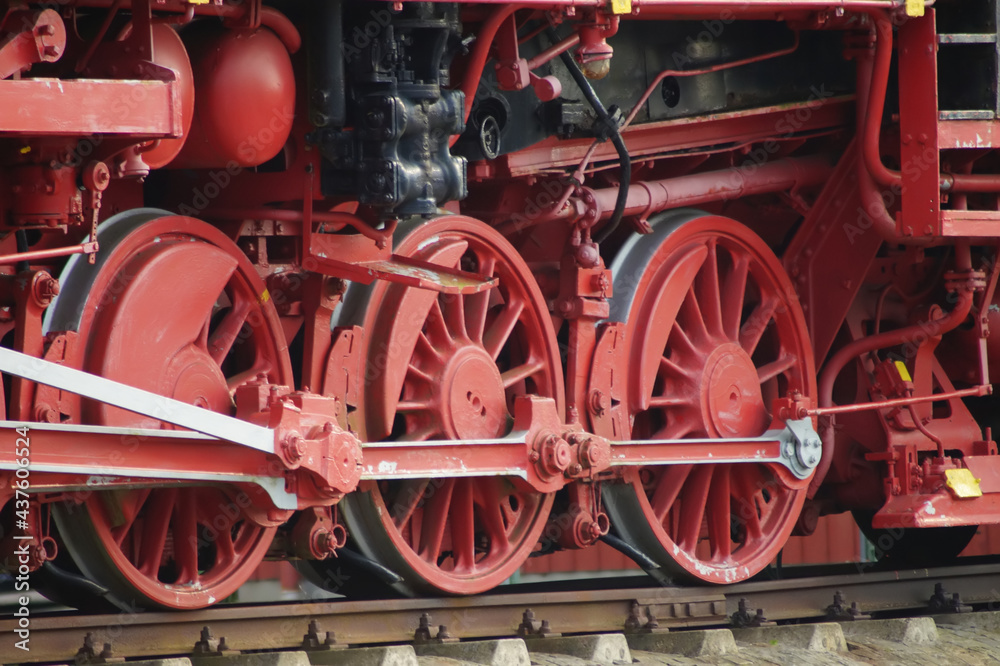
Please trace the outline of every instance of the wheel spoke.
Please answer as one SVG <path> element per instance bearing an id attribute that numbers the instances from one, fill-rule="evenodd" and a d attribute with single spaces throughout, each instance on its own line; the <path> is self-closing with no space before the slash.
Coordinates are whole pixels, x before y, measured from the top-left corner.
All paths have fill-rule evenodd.
<path id="1" fill-rule="evenodd" d="M 742 316 L 750 262 L 749 257 L 744 254 L 740 253 L 735 256 L 733 265 L 726 276 L 722 292 L 722 314 L 727 338 L 736 342 L 739 338 L 739 333 Z"/>
<path id="2" fill-rule="evenodd" d="M 422 399 L 400 400 L 397 406 L 397 411 L 403 413 L 424 412 L 433 410 L 435 406 L 434 400 L 431 398 L 426 398 Z"/>
<path id="3" fill-rule="evenodd" d="M 680 324 L 681 323 L 675 321 L 671 331 L 671 335 L 669 339 L 671 350 L 676 352 L 679 356 L 688 356 L 699 357 L 701 352 L 692 339 Z"/>
<path id="4" fill-rule="evenodd" d="M 121 546 L 125 537 L 130 531 L 152 491 L 149 487 L 132 493 L 125 493 L 127 501 L 122 503 L 121 508 L 123 520 L 122 524 L 116 526 L 111 530 L 116 543 Z"/>
<path id="5" fill-rule="evenodd" d="M 495 362 L 503 348 L 514 329 L 525 307 L 524 301 L 519 300 L 507 303 L 502 311 L 484 335 L 483 346 Z"/>
<path id="6" fill-rule="evenodd" d="M 730 465 L 721 464 L 715 466 L 711 486 L 711 492 L 708 502 L 708 522 L 711 557 L 716 560 L 726 560 L 730 558 L 732 552 L 731 535 L 731 506 Z"/>
<path id="7" fill-rule="evenodd" d="M 738 518 L 745 526 L 748 542 L 756 541 L 762 538 L 762 532 L 761 517 L 759 513 L 758 499 L 760 498 L 760 489 L 754 487 L 748 472 L 753 468 L 749 465 L 735 465 L 732 472 L 734 491 L 734 496 L 739 498 L 737 505 L 738 509 Z"/>
<path id="8" fill-rule="evenodd" d="M 225 529 L 219 530 L 216 542 L 216 561 L 212 569 L 224 569 L 233 563 L 237 561 L 238 555 L 236 550 L 232 532 L 233 526 L 227 523 Z"/>
<path id="9" fill-rule="evenodd" d="M 451 542 L 456 571 L 472 571 L 475 567 L 475 516 L 474 507 L 473 480 L 468 478 L 461 478 L 456 481 L 449 514 Z"/>
<path id="10" fill-rule="evenodd" d="M 465 301 L 464 296 L 460 294 L 443 294 L 438 299 L 446 325 L 452 339 L 468 339 L 468 334 L 466 330 L 466 324 Z"/>
<path id="11" fill-rule="evenodd" d="M 658 522 L 663 525 L 670 510 L 673 506 L 683 486 L 693 467 L 692 464 L 669 465 L 660 477 L 650 503 Z"/>
<path id="12" fill-rule="evenodd" d="M 455 478 L 448 478 L 437 490 L 424 505 L 423 516 L 421 528 L 419 554 L 426 561 L 436 563 L 441 550 L 441 546 L 449 516 L 449 511 L 456 482 Z"/>
<path id="13" fill-rule="evenodd" d="M 681 327 L 695 345 L 702 346 L 707 346 L 711 344 L 709 332 L 705 320 L 702 307 L 693 288 L 687 292 L 677 316 L 677 325 Z"/>
<path id="14" fill-rule="evenodd" d="M 697 283 L 699 287 L 699 300 L 704 308 L 703 313 L 708 330 L 712 335 L 720 337 L 724 335 L 724 331 L 718 260 L 718 241 L 710 241 L 709 250 L 705 263 L 700 271 Z"/>
<path id="15" fill-rule="evenodd" d="M 148 507 L 143 518 L 142 532 L 136 564 L 138 569 L 149 578 L 156 579 L 162 558 L 170 525 L 170 521 L 178 491 L 177 487 L 153 491 L 151 499 L 147 501 Z"/>
<path id="16" fill-rule="evenodd" d="M 469 295 L 466 299 L 466 326 L 470 339 L 474 342 L 482 342 L 487 320 L 491 299 L 493 295 L 493 290 L 489 290 Z M 480 260 L 479 274 L 483 277 L 493 277 L 496 266 L 496 259 L 490 254 Z"/>
<path id="17" fill-rule="evenodd" d="M 660 369 L 676 377 L 683 378 L 689 378 L 693 376 L 696 369 L 686 368 L 676 363 L 672 360 L 666 357 L 661 357 L 660 362 Z"/>
<path id="18" fill-rule="evenodd" d="M 431 304 L 426 321 L 426 332 L 428 340 L 446 349 L 454 345 L 454 341 L 441 307 L 440 299 L 435 299 Z"/>
<path id="19" fill-rule="evenodd" d="M 650 409 L 655 408 L 664 409 L 670 407 L 675 407 L 688 405 L 692 404 L 692 399 L 687 397 L 670 395 L 672 396 L 663 395 L 665 396 L 653 396 L 650 400 Z"/>
<path id="20" fill-rule="evenodd" d="M 195 491 L 189 489 L 185 489 L 180 492 L 174 505 L 173 517 L 171 522 L 175 560 L 179 569 L 177 583 L 182 584 L 197 582 L 199 579 L 198 562 L 199 541 L 197 516 L 198 504 Z"/>
<path id="21" fill-rule="evenodd" d="M 436 380 L 432 375 L 415 365 L 411 362 L 408 366 L 407 373 L 409 378 L 416 378 L 428 384 L 434 384 Z"/>
<path id="22" fill-rule="evenodd" d="M 494 556 L 506 552 L 510 545 L 507 533 L 507 528 L 502 511 L 503 495 L 500 486 L 500 481 L 494 477 L 487 477 L 475 480 L 475 492 L 476 500 L 489 541 L 490 555 Z"/>
<path id="23" fill-rule="evenodd" d="M 250 313 L 251 305 L 249 298 L 244 295 L 236 297 L 232 307 L 212 333 L 208 343 L 208 351 L 212 358 L 220 366 L 229 353 L 235 341 L 238 337 Z"/>
<path id="24" fill-rule="evenodd" d="M 426 360 L 429 354 L 436 364 L 441 365 L 445 363 L 446 358 L 433 344 L 424 332 L 420 332 L 417 337 L 415 348 L 415 355 Z"/>
<path id="25" fill-rule="evenodd" d="M 703 521 L 713 473 L 713 465 L 697 465 L 684 486 L 680 500 L 683 508 L 680 518 L 677 543 L 682 549 L 692 554 L 697 546 Z"/>
<path id="26" fill-rule="evenodd" d="M 391 509 L 391 516 L 395 525 L 401 529 L 409 523 L 425 495 L 430 484 L 431 479 L 407 479 L 402 481 L 398 490 L 395 495 L 394 503 Z"/>
<path id="27" fill-rule="evenodd" d="M 739 338 L 740 345 L 748 355 L 752 356 L 758 344 L 774 314 L 778 305 L 777 301 L 773 299 L 767 299 L 756 307 L 741 328 Z"/>
<path id="28" fill-rule="evenodd" d="M 504 388 L 509 389 L 516 384 L 544 370 L 546 364 L 544 360 L 538 358 L 538 360 L 526 362 L 502 373 L 501 376 Z"/>
<path id="29" fill-rule="evenodd" d="M 758 368 L 758 376 L 761 384 L 791 369 L 797 364 L 797 360 L 794 356 L 788 355 L 784 355 L 776 360 Z"/>

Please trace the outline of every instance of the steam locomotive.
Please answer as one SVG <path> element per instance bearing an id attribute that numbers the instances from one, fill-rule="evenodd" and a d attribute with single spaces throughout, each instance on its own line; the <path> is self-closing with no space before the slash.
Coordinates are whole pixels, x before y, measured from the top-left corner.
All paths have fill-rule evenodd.
<path id="1" fill-rule="evenodd" d="M 8 4 L 0 30 L 0 366 L 5 414 L 0 433 L 0 560 L 18 583 L 80 608 L 201 608 L 230 597 L 264 558 L 288 559 L 317 584 L 345 594 L 476 594 L 503 583 L 530 558 L 607 541 L 662 582 L 739 582 L 765 569 L 792 534 L 810 534 L 821 515 L 851 511 L 887 563 L 905 566 L 955 558 L 981 524 L 1000 522 L 1000 460 L 992 434 L 997 349 L 1000 194 L 997 6 L 990 0 L 540 0 L 453 2 L 330 0 L 57 0 Z"/>

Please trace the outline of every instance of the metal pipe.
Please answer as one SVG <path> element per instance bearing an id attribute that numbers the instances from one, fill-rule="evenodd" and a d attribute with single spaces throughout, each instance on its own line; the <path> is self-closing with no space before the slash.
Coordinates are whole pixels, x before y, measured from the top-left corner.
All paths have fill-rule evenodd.
<path id="1" fill-rule="evenodd" d="M 814 416 L 825 416 L 899 407 L 904 407 L 922 403 L 942 401 L 965 397 L 979 397 L 992 394 L 992 385 L 986 384 L 975 387 L 931 395 L 876 401 L 866 403 L 807 409 L 801 415 Z"/>
<path id="2" fill-rule="evenodd" d="M 636 103 L 626 119 L 622 131 L 631 123 L 643 105 L 667 76 L 680 77 L 687 77 L 719 72 L 729 69 L 772 59 L 793 53 L 798 49 L 800 42 L 800 32 L 795 29 L 793 44 L 788 47 L 759 55 L 692 70 L 679 70 L 667 69 L 660 72 L 653 80 Z"/>
<path id="3" fill-rule="evenodd" d="M 478 88 L 493 40 L 502 23 L 517 10 L 530 5 L 518 4 L 509 4 L 504 1 L 503 6 L 498 7 L 479 28 L 476 41 L 466 67 L 462 86 L 465 96 L 464 121 L 468 122 Z M 455 136 L 451 139 L 451 145 L 459 138 Z"/>
<path id="4" fill-rule="evenodd" d="M 290 54 L 296 53 L 301 48 L 301 36 L 294 24 L 282 13 L 272 7 L 261 6 L 259 16 L 261 25 L 270 29 L 275 33 L 285 46 Z M 338 49 L 342 46 L 338 41 L 337 47 Z"/>
<path id="5" fill-rule="evenodd" d="M 859 148 L 856 169 L 858 188 L 863 212 L 872 228 L 885 242 L 898 243 L 902 240 L 897 233 L 896 222 L 889 213 L 881 193 L 874 181 L 865 160 L 864 152 L 864 135 L 863 131 L 856 141 L 862 144 Z M 857 100 L 856 105 L 857 127 L 865 128 L 871 115 L 868 102 L 876 93 L 876 87 L 873 81 L 875 66 L 872 54 L 868 52 L 861 52 L 857 58 Z M 908 243 L 930 244 L 933 240 L 926 237 L 906 238 Z"/>
<path id="6" fill-rule="evenodd" d="M 641 181 L 629 187 L 624 214 L 646 216 L 668 209 L 733 199 L 745 196 L 783 191 L 793 188 L 819 185 L 827 180 L 832 172 L 832 158 L 828 156 L 810 156 L 799 158 L 787 158 L 753 167 L 736 167 L 653 181 Z M 518 232 L 534 226 L 559 220 L 572 220 L 581 215 L 582 203 L 574 199 L 579 205 L 561 205 L 531 220 L 506 223 L 498 228 L 503 235 Z M 610 217 L 618 196 L 618 186 L 589 191 L 595 198 L 598 219 Z"/>
<path id="7" fill-rule="evenodd" d="M 902 175 L 900 171 L 890 169 L 883 164 L 880 153 L 881 123 L 888 86 L 892 54 L 893 26 L 883 11 L 873 11 L 869 13 L 874 23 L 875 54 L 866 111 L 863 123 L 862 157 L 868 172 L 877 184 L 887 188 L 900 188 L 902 184 Z M 939 183 L 942 190 L 961 192 L 1000 192 L 1000 174 L 939 174 Z"/>
<path id="8" fill-rule="evenodd" d="M 811 156 L 799 158 L 787 158 L 750 167 L 737 167 L 654 181 L 645 181 L 629 186 L 624 215 L 648 215 L 668 209 L 785 190 L 796 187 L 817 185 L 826 181 L 832 172 L 833 166 L 829 156 Z M 607 217 L 618 195 L 618 188 L 606 188 L 594 191 L 600 217 Z"/>
<path id="9" fill-rule="evenodd" d="M 579 43 L 581 36 L 577 33 L 574 34 L 543 51 L 527 62 L 527 70 L 533 70 L 550 61 Z"/>
<path id="10" fill-rule="evenodd" d="M 942 335 L 954 329 L 965 320 L 971 309 L 973 301 L 972 291 L 967 290 L 958 291 L 958 302 L 952 311 L 939 318 L 855 340 L 838 350 L 825 366 L 819 378 L 819 408 L 833 407 L 833 390 L 836 379 L 847 363 L 863 354 L 904 343 L 908 340 L 919 335 Z M 809 497 L 814 496 L 826 475 L 832 462 L 834 447 L 834 426 L 832 418 L 827 418 L 821 429 L 823 444 L 822 457 L 809 488 Z M 964 263 L 957 257 L 956 264 Z"/>
<path id="11" fill-rule="evenodd" d="M 917 413 L 914 405 L 909 405 L 907 408 L 913 422 L 918 431 L 937 445 L 938 458 L 944 458 L 944 443 L 942 439 L 928 430 Z"/>
<path id="12" fill-rule="evenodd" d="M 92 254 L 98 251 L 98 242 L 88 242 L 79 245 L 40 250 L 28 251 L 5 255 L 0 256 L 0 265 L 5 265 L 14 263 L 35 261 L 45 259 L 61 257 L 74 254 Z"/>
<path id="13" fill-rule="evenodd" d="M 790 54 L 798 48 L 800 41 L 800 34 L 797 29 L 794 33 L 794 42 L 792 46 L 775 51 L 747 58 L 692 70 L 678 70 L 668 69 L 661 71 L 647 87 L 626 118 L 620 130 L 622 133 L 629 126 L 650 96 L 667 76 L 682 77 L 688 77 L 717 72 Z M 600 142 L 595 139 L 579 164 L 571 179 L 579 183 L 583 182 L 586 169 Z M 560 209 L 569 197 L 574 188 L 571 184 L 555 209 Z"/>

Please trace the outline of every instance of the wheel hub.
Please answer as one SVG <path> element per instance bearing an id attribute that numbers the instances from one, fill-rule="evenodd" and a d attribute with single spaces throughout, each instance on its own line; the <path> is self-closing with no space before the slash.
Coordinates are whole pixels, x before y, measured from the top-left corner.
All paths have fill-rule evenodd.
<path id="1" fill-rule="evenodd" d="M 456 353 L 449 361 L 444 370 L 442 383 L 443 391 L 442 417 L 449 438 L 462 439 L 482 439 L 503 436 L 507 422 L 507 413 L 504 386 L 496 364 L 483 349 L 469 345 Z"/>
<path id="2" fill-rule="evenodd" d="M 207 354 L 192 344 L 181 349 L 168 363 L 163 376 L 162 393 L 180 401 L 195 405 L 199 407 L 223 413 L 231 410 L 231 399 L 226 381 L 217 363 Z"/>
<path id="3" fill-rule="evenodd" d="M 767 425 L 767 411 L 762 398 L 757 370 L 749 355 L 737 343 L 723 343 L 711 353 L 706 361 L 702 382 L 702 404 L 704 419 L 711 436 L 725 437 L 758 436 Z"/>

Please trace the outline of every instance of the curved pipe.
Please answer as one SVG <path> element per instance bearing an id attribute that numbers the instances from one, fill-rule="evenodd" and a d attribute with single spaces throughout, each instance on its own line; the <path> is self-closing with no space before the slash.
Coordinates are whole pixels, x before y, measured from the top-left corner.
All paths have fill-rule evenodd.
<path id="1" fill-rule="evenodd" d="M 299 32 L 292 22 L 283 14 L 277 10 L 271 7 L 265 6 L 260 8 L 260 23 L 274 32 L 282 42 L 290 54 L 296 53 L 301 47 L 302 40 Z"/>
<path id="2" fill-rule="evenodd" d="M 873 11 L 868 14 L 874 22 L 875 54 L 866 106 L 858 103 L 858 108 L 866 108 L 866 115 L 859 126 L 863 127 L 862 155 L 864 164 L 871 177 L 878 185 L 888 188 L 902 188 L 902 175 L 900 171 L 890 169 L 883 164 L 880 154 L 881 125 L 889 79 L 892 54 L 893 34 L 893 25 L 883 11 Z M 966 192 L 1000 192 L 1000 175 L 939 174 L 940 188 L 945 191 Z M 884 223 L 884 219 L 878 221 Z"/>
<path id="3" fill-rule="evenodd" d="M 889 81 L 893 41 L 892 24 L 881 12 L 872 12 L 870 16 L 874 22 L 875 53 L 870 76 L 870 86 L 865 105 L 858 104 L 858 108 L 866 108 L 866 114 L 863 120 L 862 153 L 864 163 L 869 173 L 876 183 L 884 187 L 900 186 L 902 182 L 902 173 L 889 169 L 882 163 L 879 151 L 881 132 L 881 124 Z"/>
<path id="4" fill-rule="evenodd" d="M 462 89 L 465 95 L 464 121 L 467 123 L 470 116 L 476 94 L 494 37 L 504 21 L 523 5 L 506 4 L 499 7 L 490 15 L 477 32 L 477 38 L 464 75 Z M 458 138 L 453 137 L 452 144 Z"/>
<path id="5" fill-rule="evenodd" d="M 881 89 L 877 87 L 876 62 L 879 56 L 877 42 L 875 58 L 869 51 L 859 54 L 857 60 L 857 100 L 856 105 L 857 127 L 864 128 L 861 136 L 856 170 L 859 194 L 864 214 L 868 216 L 872 228 L 885 242 L 898 243 L 902 241 L 897 232 L 896 223 L 888 211 L 881 192 L 872 178 L 866 159 L 868 145 L 865 136 L 869 129 L 871 118 L 876 117 L 880 120 L 884 101 L 884 92 L 887 85 L 888 70 L 884 72 L 885 79 L 882 83 Z M 877 109 L 878 116 L 873 115 L 871 99 L 877 96 L 877 90 L 882 90 L 883 101 L 874 105 Z M 931 239 L 924 237 L 906 239 L 908 242 L 931 243 Z"/>
<path id="6" fill-rule="evenodd" d="M 935 336 L 944 334 L 954 329 L 964 321 L 971 310 L 974 295 L 968 290 L 958 292 L 958 302 L 953 310 L 941 317 L 901 328 L 858 339 L 841 348 L 824 367 L 819 379 L 819 407 L 833 407 L 833 390 L 836 379 L 847 363 L 865 353 L 901 344 L 917 336 L 927 336 L 929 331 Z M 822 456 L 809 487 L 809 497 L 814 496 L 828 472 L 832 462 L 834 450 L 834 423 L 832 418 L 827 417 L 821 428 L 821 436 L 823 441 Z"/>
<path id="7" fill-rule="evenodd" d="M 628 187 L 624 215 L 648 216 L 671 209 L 739 198 L 746 196 L 784 191 L 795 188 L 819 185 L 828 180 L 833 170 L 833 157 L 819 155 L 807 157 L 791 157 L 750 167 L 735 167 L 652 181 L 640 181 Z M 567 199 L 531 220 L 506 223 L 497 228 L 505 235 L 521 231 L 534 226 L 559 220 L 572 220 L 586 213 L 586 206 L 578 199 Z M 606 219 L 611 215 L 622 187 L 610 187 L 589 191 L 593 196 L 598 219 Z"/>

